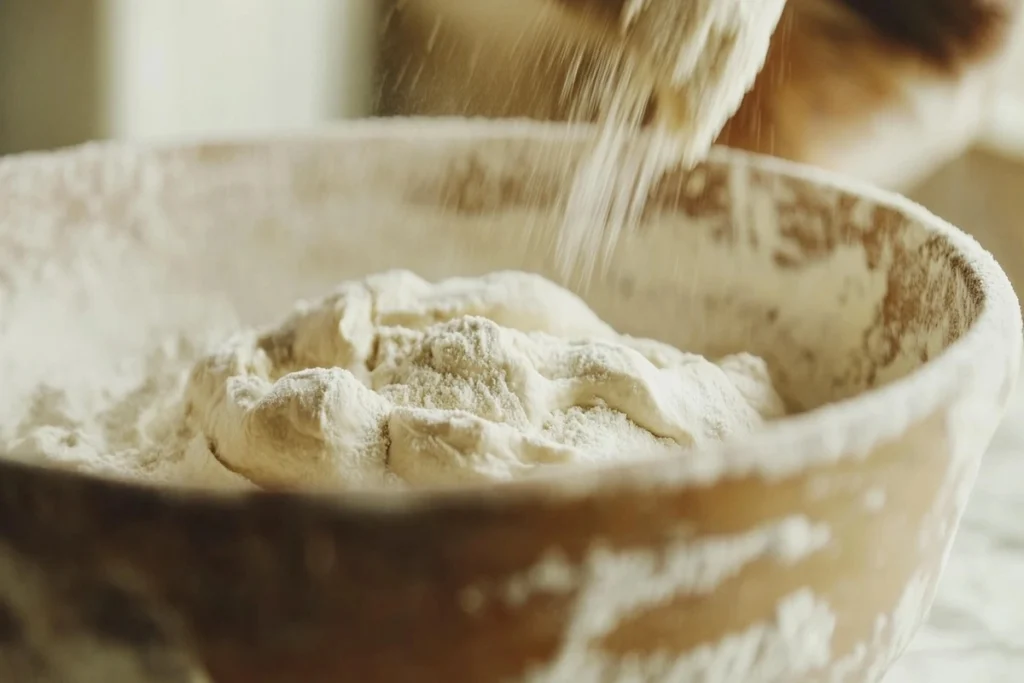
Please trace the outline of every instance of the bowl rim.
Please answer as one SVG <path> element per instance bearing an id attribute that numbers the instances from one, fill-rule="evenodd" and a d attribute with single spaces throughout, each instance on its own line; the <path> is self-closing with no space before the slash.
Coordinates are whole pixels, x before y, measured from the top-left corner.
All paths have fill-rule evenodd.
<path id="1" fill-rule="evenodd" d="M 793 476 L 812 468 L 864 456 L 953 400 L 968 386 L 1003 387 L 1007 396 L 1016 379 L 1022 348 L 1022 317 L 1017 295 L 995 258 L 972 237 L 906 197 L 859 180 L 800 163 L 724 147 L 714 147 L 707 162 L 748 168 L 796 179 L 821 188 L 855 196 L 892 209 L 929 232 L 944 238 L 978 284 L 982 306 L 976 319 L 962 335 L 939 354 L 890 384 L 768 424 L 757 432 L 678 459 L 659 458 L 630 463 L 581 468 L 490 486 L 454 489 L 414 489 L 402 491 L 356 491 L 340 493 L 200 490 L 121 481 L 0 459 L 0 470 L 38 470 L 31 474 L 95 482 L 104 488 L 154 495 L 161 498 L 231 504 L 249 499 L 317 502 L 357 512 L 399 512 L 450 504 L 507 504 L 518 498 L 589 497 L 602 492 L 636 488 L 708 486 L 727 479 L 759 476 L 771 481 Z M 140 155 L 202 151 L 206 149 L 269 149 L 285 143 L 346 142 L 380 138 L 392 141 L 520 140 L 565 143 L 581 142 L 594 134 L 594 124 L 565 124 L 523 120 L 404 117 L 385 119 L 364 119 L 271 134 L 247 134 L 136 142 L 95 142 L 54 151 L 27 153 L 0 159 L 0 166 L 59 160 L 68 162 L 84 155 Z"/>

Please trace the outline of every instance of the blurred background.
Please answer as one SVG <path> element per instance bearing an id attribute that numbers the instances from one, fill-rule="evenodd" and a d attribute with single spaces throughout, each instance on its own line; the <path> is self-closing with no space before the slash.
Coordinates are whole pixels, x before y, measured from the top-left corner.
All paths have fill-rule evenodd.
<path id="1" fill-rule="evenodd" d="M 0 154 L 51 148 L 98 138 L 156 139 L 292 129 L 334 119 L 368 114 L 373 83 L 377 0 L 0 0 Z"/>
<path id="2" fill-rule="evenodd" d="M 377 81 L 381 55 L 404 49 L 402 39 L 388 46 L 382 40 L 384 6 L 427 0 L 0 0 L 0 154 L 49 149 L 101 138 L 155 140 L 291 130 L 333 120 L 371 115 L 380 97 Z M 1024 28 L 1007 63 L 1000 94 L 985 113 L 975 144 L 928 169 L 924 179 L 899 188 L 975 235 L 998 256 L 1019 288 L 1024 284 L 1024 108 Z"/>

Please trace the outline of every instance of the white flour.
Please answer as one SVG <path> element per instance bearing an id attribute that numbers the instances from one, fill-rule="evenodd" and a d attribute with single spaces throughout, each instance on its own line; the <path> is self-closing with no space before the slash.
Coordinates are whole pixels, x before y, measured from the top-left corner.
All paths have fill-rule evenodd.
<path id="1" fill-rule="evenodd" d="M 344 284 L 323 300 L 300 303 L 289 319 L 274 329 L 238 333 L 195 361 L 191 372 L 183 372 L 183 359 L 197 358 L 197 349 L 182 343 L 169 344 L 150 358 L 142 385 L 125 396 L 81 406 L 64 405 L 60 395 L 48 395 L 26 419 L 7 449 L 19 458 L 125 478 L 200 486 L 333 489 L 460 485 L 504 481 L 567 466 L 665 456 L 753 430 L 765 419 L 783 416 L 783 407 L 761 360 L 741 353 L 714 363 L 660 343 L 617 334 L 574 295 L 537 276 L 509 271 L 474 279 L 456 278 L 432 284 L 402 270 Z"/>
<path id="2" fill-rule="evenodd" d="M 585 83 L 567 83 L 567 90 L 579 89 L 583 96 L 575 104 L 581 112 L 601 111 L 602 122 L 595 146 L 578 168 L 567 202 L 567 212 L 558 250 L 563 272 L 587 282 L 614 247 L 621 232 L 638 224 L 649 194 L 664 173 L 677 166 L 690 167 L 705 158 L 716 136 L 739 106 L 763 64 L 786 0 L 631 0 L 623 5 L 619 36 L 598 42 L 604 59 L 593 74 L 570 68 L 570 81 L 584 73 Z M 650 104 L 654 104 L 654 118 L 648 137 L 637 139 Z"/>
<path id="3" fill-rule="evenodd" d="M 76 402 L 65 391 L 43 388 L 37 393 L 32 407 L 2 446 L 6 454 L 19 460 L 120 479 L 170 485 L 179 484 L 204 488 L 246 488 L 251 486 L 247 481 L 226 469 L 211 455 L 203 438 L 187 428 L 184 422 L 181 402 L 189 364 L 197 355 L 196 349 L 184 342 L 170 341 L 150 355 L 143 367 L 123 367 L 123 378 L 129 386 L 124 392 L 104 391 L 92 394 L 79 394 Z"/>

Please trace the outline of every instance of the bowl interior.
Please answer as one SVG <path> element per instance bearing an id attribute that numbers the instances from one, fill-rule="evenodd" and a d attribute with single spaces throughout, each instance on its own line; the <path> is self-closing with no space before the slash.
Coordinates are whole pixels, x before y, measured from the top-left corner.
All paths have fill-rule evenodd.
<path id="1" fill-rule="evenodd" d="M 270 323 L 286 313 L 296 298 L 321 295 L 342 280 L 392 268 L 408 268 L 429 279 L 521 268 L 564 282 L 555 254 L 563 195 L 582 145 L 550 129 L 481 127 L 471 134 L 451 124 L 366 126 L 324 137 L 139 151 L 102 146 L 0 165 L 0 305 L 3 309 L 0 362 L 5 383 L 2 415 L 54 409 L 55 387 L 66 405 L 93 391 L 140 391 L 111 383 L 124 363 L 139 363 L 177 335 L 187 339 L 188 349 L 247 324 Z M 795 175 L 781 175 L 764 159 L 722 151 L 696 170 L 665 179 L 640 228 L 623 235 L 598 276 L 576 288 L 594 309 L 622 331 L 658 338 L 686 349 L 713 355 L 746 350 L 767 358 L 780 389 L 795 410 L 806 410 L 896 379 L 936 355 L 972 323 L 983 302 L 980 284 L 947 241 L 895 208 Z M 194 353 L 179 348 L 176 357 L 186 366 Z M 10 434 L 17 431 L 19 419 L 1 426 Z"/>

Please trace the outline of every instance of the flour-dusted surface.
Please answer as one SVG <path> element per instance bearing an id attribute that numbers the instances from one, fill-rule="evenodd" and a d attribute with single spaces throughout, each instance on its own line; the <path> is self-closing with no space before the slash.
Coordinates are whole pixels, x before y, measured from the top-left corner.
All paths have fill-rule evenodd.
<path id="1" fill-rule="evenodd" d="M 602 656 L 599 643 L 613 634 L 622 621 L 681 595 L 698 597 L 710 594 L 755 562 L 767 560 L 788 569 L 825 549 L 831 540 L 831 529 L 798 516 L 765 525 L 751 532 L 692 542 L 682 540 L 671 543 L 659 559 L 646 551 L 618 552 L 599 546 L 592 549 L 584 565 L 573 567 L 557 554 L 551 555 L 497 589 L 497 598 L 515 607 L 534 596 L 577 590 L 577 604 L 572 613 L 566 636 L 550 663 L 530 669 L 524 683 L 560 683 L 564 681 L 706 681 L 741 680 L 745 683 L 782 683 L 793 676 L 806 674 L 827 665 L 836 618 L 829 604 L 807 590 L 798 590 L 782 599 L 775 613 L 758 624 L 677 657 L 661 652 L 624 659 Z M 489 595 L 486 587 L 474 587 L 484 601 Z"/>
<path id="2" fill-rule="evenodd" d="M 394 271 L 343 284 L 324 299 L 302 302 L 280 326 L 237 333 L 197 360 L 185 381 L 181 365 L 196 349 L 182 341 L 159 349 L 143 367 L 143 381 L 123 396 L 98 396 L 75 407 L 56 389 L 41 388 L 40 405 L 19 423 L 13 439 L 0 447 L 17 459 L 122 478 L 201 487 L 340 489 L 465 485 L 506 481 L 558 467 L 678 456 L 684 451 L 749 433 L 767 419 L 782 417 L 785 410 L 761 359 L 740 353 L 713 363 L 656 341 L 620 335 L 597 317 L 580 298 L 536 275 L 506 271 L 478 278 L 455 278 L 432 284 L 407 271 Z"/>

